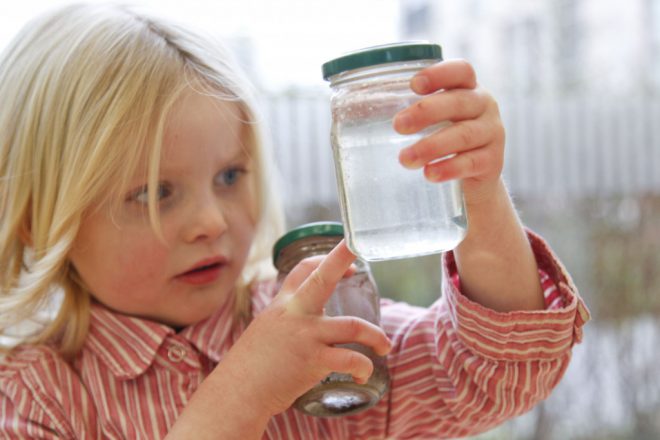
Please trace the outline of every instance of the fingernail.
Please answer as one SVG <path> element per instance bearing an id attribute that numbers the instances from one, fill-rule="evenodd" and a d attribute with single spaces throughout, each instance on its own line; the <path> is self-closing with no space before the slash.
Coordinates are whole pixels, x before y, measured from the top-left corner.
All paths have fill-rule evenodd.
<path id="1" fill-rule="evenodd" d="M 411 83 L 411 88 L 416 92 L 422 94 L 427 93 L 427 92 L 429 88 L 429 80 L 424 76 L 419 76 L 419 75 L 412 78 Z"/>
<path id="2" fill-rule="evenodd" d="M 392 344 L 391 340 L 387 339 L 387 344 L 386 349 L 380 354 L 383 356 L 384 356 L 390 353 L 393 347 L 392 348 Z"/>
<path id="3" fill-rule="evenodd" d="M 428 180 L 435 182 L 439 181 L 441 179 L 441 175 L 440 171 L 434 168 L 427 168 L 429 169 L 425 170 L 425 174 Z"/>
<path id="4" fill-rule="evenodd" d="M 405 114 L 400 114 L 395 117 L 394 122 L 394 126 L 396 130 L 400 132 L 404 132 L 408 131 L 412 124 L 412 119 L 409 115 Z"/>
<path id="5" fill-rule="evenodd" d="M 415 168 L 417 164 L 418 157 L 413 148 L 407 148 L 402 150 L 400 154 L 400 161 L 405 167 L 410 168 Z"/>

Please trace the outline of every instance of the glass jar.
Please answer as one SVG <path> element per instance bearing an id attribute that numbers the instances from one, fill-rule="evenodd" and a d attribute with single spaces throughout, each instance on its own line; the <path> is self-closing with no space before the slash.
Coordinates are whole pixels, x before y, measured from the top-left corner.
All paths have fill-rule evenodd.
<path id="1" fill-rule="evenodd" d="M 394 114 L 420 100 L 421 96 L 414 93 L 410 87 L 410 81 L 416 72 L 442 60 L 441 49 L 438 45 L 421 42 L 378 46 L 360 50 L 332 60 L 323 65 L 323 78 L 329 81 L 333 93 L 331 100 L 332 122 L 331 136 L 341 209 L 348 247 L 362 259 L 373 261 L 426 255 L 453 249 L 465 237 L 467 222 L 461 185 L 457 180 L 440 183 L 428 182 L 420 170 L 408 170 L 398 162 L 399 151 L 449 123 L 443 122 L 412 135 L 400 135 L 392 128 Z"/>
<path id="2" fill-rule="evenodd" d="M 354 382 L 351 375 L 333 372 L 310 390 L 296 400 L 293 407 L 310 415 L 325 417 L 349 415 L 365 410 L 378 402 L 388 387 L 389 377 L 385 356 L 379 356 L 370 348 L 356 343 L 336 345 L 355 350 L 369 357 L 374 367 L 373 372 L 366 384 L 358 384 Z M 317 255 L 326 255 L 340 242 L 344 235 L 343 225 L 336 222 L 317 222 L 303 225 L 289 231 L 276 242 L 273 252 L 273 262 L 279 273 L 278 279 L 280 284 L 286 276 L 302 259 Z M 376 325 L 380 325 L 380 305 L 378 291 L 367 263 L 358 259 L 354 263 L 357 269 L 353 275 L 340 280 L 325 306 L 324 311 L 327 316 L 356 316 Z"/>

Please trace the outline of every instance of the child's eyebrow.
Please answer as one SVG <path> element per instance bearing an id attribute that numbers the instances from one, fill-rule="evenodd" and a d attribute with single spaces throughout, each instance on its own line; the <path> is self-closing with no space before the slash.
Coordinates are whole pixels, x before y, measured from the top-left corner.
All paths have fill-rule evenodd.
<path id="1" fill-rule="evenodd" d="M 246 146 L 240 145 L 233 153 L 218 158 L 213 161 L 216 167 L 220 168 L 231 165 L 237 162 L 247 161 L 252 159 L 252 155 Z M 189 172 L 186 168 L 177 163 L 175 163 L 168 166 L 168 165 L 161 164 L 160 175 L 179 175 Z"/>
<path id="2" fill-rule="evenodd" d="M 241 160 L 250 159 L 252 156 L 250 152 L 248 147 L 241 142 L 239 142 L 234 149 L 232 148 L 233 151 L 226 155 L 218 159 L 218 162 L 229 164 L 229 163 Z"/>
<path id="3" fill-rule="evenodd" d="M 228 160 L 229 162 L 241 159 L 251 159 L 252 155 L 247 146 L 242 143 L 240 143 L 236 152 L 232 157 Z"/>

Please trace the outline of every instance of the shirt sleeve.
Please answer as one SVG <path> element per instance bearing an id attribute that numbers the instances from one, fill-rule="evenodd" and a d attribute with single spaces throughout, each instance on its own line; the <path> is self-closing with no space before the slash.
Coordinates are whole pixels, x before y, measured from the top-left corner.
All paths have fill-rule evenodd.
<path id="1" fill-rule="evenodd" d="M 569 275 L 543 239 L 533 233 L 527 232 L 537 260 L 546 303 L 546 310 L 530 311 L 496 312 L 472 301 L 462 294 L 452 252 L 443 256 L 443 293 L 441 298 L 428 309 L 383 300 L 381 324 L 392 340 L 394 347 L 388 358 L 391 384 L 388 399 L 386 436 L 397 438 L 433 438 L 456 437 L 480 433 L 529 410 L 538 402 L 546 398 L 562 377 L 569 363 L 572 345 L 582 340 L 582 327 L 589 319 L 589 313 Z"/>
<path id="2" fill-rule="evenodd" d="M 93 412 L 89 401 L 81 401 L 66 390 L 76 387 L 75 378 L 68 369 L 65 363 L 50 356 L 42 356 L 39 352 L 40 356 L 5 359 L 0 367 L 0 439 L 37 439 L 44 440 L 59 439 L 98 438 L 97 428 L 88 429 L 87 421 L 81 415 Z"/>
<path id="3" fill-rule="evenodd" d="M 7 439 L 53 439 L 72 438 L 59 434 L 48 421 L 44 412 L 38 410 L 36 415 L 34 410 L 29 410 L 36 419 L 32 420 L 23 415 L 14 400 L 5 394 L 0 393 L 0 438 Z M 27 399 L 29 396 L 22 396 L 22 399 Z M 41 421 L 35 420 L 40 418 Z"/>

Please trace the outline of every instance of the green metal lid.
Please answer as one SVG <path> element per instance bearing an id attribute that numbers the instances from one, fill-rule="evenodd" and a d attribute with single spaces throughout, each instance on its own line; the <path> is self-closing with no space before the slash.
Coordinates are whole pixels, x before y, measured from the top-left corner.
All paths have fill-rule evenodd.
<path id="1" fill-rule="evenodd" d="M 277 240 L 273 248 L 273 262 L 275 263 L 277 257 L 283 249 L 294 242 L 308 237 L 317 236 L 339 236 L 343 237 L 344 233 L 343 225 L 339 222 L 323 221 L 304 224 L 290 230 Z"/>
<path id="2" fill-rule="evenodd" d="M 441 46 L 427 42 L 404 42 L 370 47 L 351 52 L 327 62 L 322 65 L 323 78 L 326 80 L 335 75 L 350 70 L 376 65 L 395 62 L 422 60 L 425 59 L 442 60 L 442 53 Z"/>

